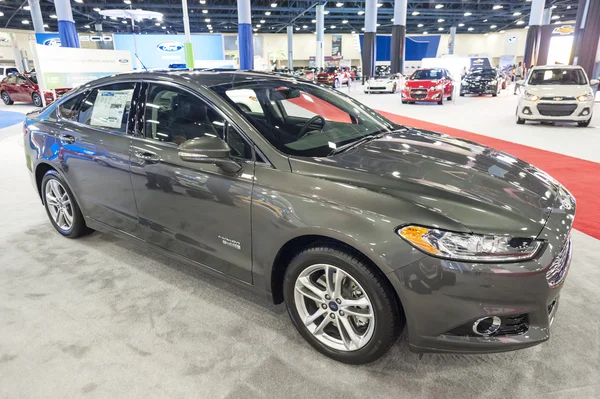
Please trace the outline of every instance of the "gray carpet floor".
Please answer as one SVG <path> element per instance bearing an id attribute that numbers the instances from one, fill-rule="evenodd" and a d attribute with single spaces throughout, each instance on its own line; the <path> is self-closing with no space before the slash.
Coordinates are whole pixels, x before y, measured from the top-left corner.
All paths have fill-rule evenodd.
<path id="1" fill-rule="evenodd" d="M 575 251 L 573 264 L 561 297 L 561 303 L 549 342 L 523 351 L 491 355 L 426 355 L 421 359 L 408 351 L 405 337 L 399 340 L 388 355 L 374 364 L 356 367 L 336 363 L 315 352 L 295 331 L 282 307 L 277 307 L 219 280 L 115 238 L 97 233 L 80 240 L 67 240 L 54 232 L 30 183 L 25 166 L 19 125 L 0 131 L 0 271 L 0 398 L 17 398 L 259 398 L 600 398 L 600 242 L 581 233 L 574 232 Z"/>

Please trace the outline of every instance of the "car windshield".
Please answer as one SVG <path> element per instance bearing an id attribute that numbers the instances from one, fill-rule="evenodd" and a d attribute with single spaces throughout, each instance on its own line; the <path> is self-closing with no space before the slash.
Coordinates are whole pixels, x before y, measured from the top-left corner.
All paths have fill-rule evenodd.
<path id="1" fill-rule="evenodd" d="M 547 69 L 536 69 L 532 71 L 529 79 L 528 84 L 533 85 L 586 85 L 587 81 L 586 77 L 582 69 L 571 69 L 549 68 Z"/>
<path id="2" fill-rule="evenodd" d="M 330 67 L 326 69 L 325 72 L 328 73 L 336 73 L 337 69 L 337 68 L 334 67 Z"/>
<path id="3" fill-rule="evenodd" d="M 413 80 L 431 80 L 442 79 L 443 74 L 441 69 L 427 69 L 425 70 L 418 70 L 414 72 L 410 79 Z"/>
<path id="4" fill-rule="evenodd" d="M 392 131 L 400 127 L 344 94 L 314 84 L 283 80 L 258 80 L 253 81 L 213 86 L 212 89 L 227 101 L 235 105 L 240 112 L 272 145 L 285 154 L 309 157 L 325 157 L 341 147 L 359 140 L 364 137 Z"/>
<path id="5" fill-rule="evenodd" d="M 38 84 L 38 82 L 37 78 L 35 74 L 30 74 L 28 75 L 27 76 L 27 77 L 32 83 L 37 84 Z"/>
<path id="6" fill-rule="evenodd" d="M 496 72 L 494 70 L 490 69 L 482 69 L 478 70 L 473 70 L 468 74 L 474 77 L 492 77 L 492 78 L 496 76 Z"/>

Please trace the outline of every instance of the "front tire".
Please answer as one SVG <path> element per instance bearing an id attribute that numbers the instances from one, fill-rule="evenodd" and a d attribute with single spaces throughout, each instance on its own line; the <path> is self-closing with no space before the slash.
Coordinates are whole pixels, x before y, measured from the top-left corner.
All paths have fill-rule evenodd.
<path id="1" fill-rule="evenodd" d="M 10 99 L 10 98 L 9 94 L 7 92 L 3 91 L 2 92 L 0 95 L 2 99 L 6 106 L 7 105 L 11 105 L 15 103 Z"/>
<path id="2" fill-rule="evenodd" d="M 371 362 L 383 356 L 397 339 L 404 324 L 404 317 L 391 287 L 383 275 L 362 259 L 354 255 L 343 247 L 325 244 L 308 248 L 297 255 L 289 265 L 284 278 L 284 297 L 287 309 L 293 324 L 310 345 L 323 354 L 335 360 L 349 364 L 363 364 Z"/>
<path id="3" fill-rule="evenodd" d="M 334 86 L 336 89 L 341 87 L 340 82 L 337 78 L 334 82 Z"/>
<path id="4" fill-rule="evenodd" d="M 33 93 L 32 96 L 32 100 L 34 105 L 38 107 L 42 107 L 43 105 L 42 99 L 40 95 L 37 93 Z"/>
<path id="5" fill-rule="evenodd" d="M 53 170 L 49 170 L 45 175 L 42 181 L 41 187 L 44 204 L 48 216 L 55 229 L 62 235 L 69 238 L 77 238 L 87 234 L 91 231 L 86 225 L 82 214 L 73 194 L 66 183 L 57 172 Z"/>

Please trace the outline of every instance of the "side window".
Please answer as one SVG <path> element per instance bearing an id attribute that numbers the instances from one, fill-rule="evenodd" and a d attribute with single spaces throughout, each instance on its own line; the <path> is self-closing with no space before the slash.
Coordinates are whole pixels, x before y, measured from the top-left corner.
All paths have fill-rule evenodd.
<path id="1" fill-rule="evenodd" d="M 94 127 L 114 132 L 126 133 L 127 124 L 135 83 L 118 83 L 94 88 L 83 101 L 78 117 L 78 122 Z"/>
<path id="2" fill-rule="evenodd" d="M 17 73 L 18 72 L 17 68 L 7 68 L 5 72 L 6 75 L 13 73 Z"/>
<path id="3" fill-rule="evenodd" d="M 147 91 L 147 95 L 144 119 L 144 134 L 146 138 L 178 145 L 188 140 L 205 136 L 218 137 L 228 142 L 231 149 L 231 156 L 246 159 L 252 159 L 252 148 L 246 141 L 228 122 L 201 99 L 190 93 L 173 87 L 156 84 L 150 84 Z"/>
<path id="4" fill-rule="evenodd" d="M 16 79 L 16 83 L 19 84 L 28 84 L 27 80 L 25 78 L 21 76 L 17 76 Z"/>
<path id="5" fill-rule="evenodd" d="M 8 78 L 8 83 L 11 84 L 16 84 L 17 80 L 17 79 L 16 75 L 10 75 Z"/>
<path id="6" fill-rule="evenodd" d="M 58 113 L 62 119 L 71 120 L 76 120 L 77 118 L 78 107 L 80 102 L 84 95 L 83 93 L 76 96 L 74 96 L 63 102 L 59 105 L 58 109 Z"/>

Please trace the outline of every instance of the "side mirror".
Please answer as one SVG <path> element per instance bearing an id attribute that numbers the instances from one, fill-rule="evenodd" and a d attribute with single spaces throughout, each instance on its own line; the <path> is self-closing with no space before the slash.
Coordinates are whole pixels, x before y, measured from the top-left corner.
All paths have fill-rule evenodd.
<path id="1" fill-rule="evenodd" d="M 236 173 L 241 169 L 241 165 L 229 158 L 230 148 L 226 142 L 217 137 L 203 136 L 205 137 L 196 138 L 186 141 L 179 146 L 179 156 L 183 161 L 211 164 L 215 164 L 227 173 Z"/>
<path id="2" fill-rule="evenodd" d="M 590 80 L 590 86 L 598 86 L 600 82 L 598 79 L 594 79 Z"/>

